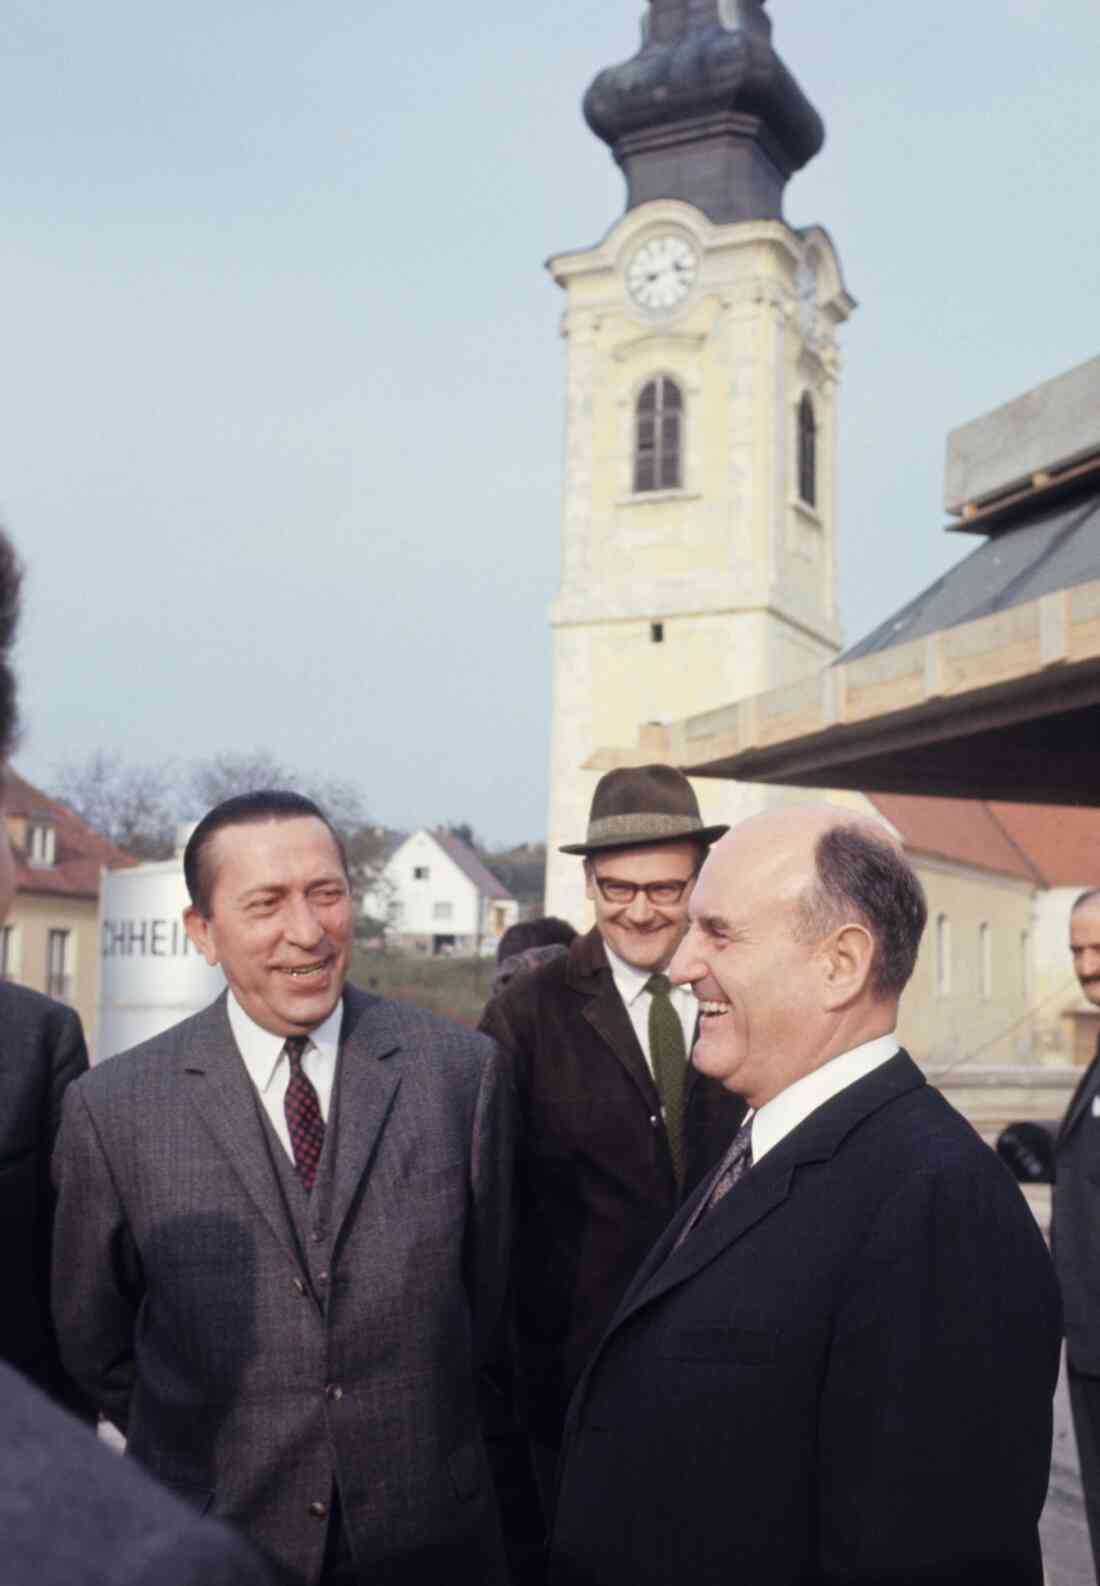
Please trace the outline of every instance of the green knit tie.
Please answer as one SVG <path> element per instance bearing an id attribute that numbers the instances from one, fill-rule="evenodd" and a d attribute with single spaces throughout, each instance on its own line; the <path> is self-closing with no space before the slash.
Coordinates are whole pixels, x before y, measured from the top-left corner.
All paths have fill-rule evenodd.
<path id="1" fill-rule="evenodd" d="M 681 1184 L 683 1176 L 682 1148 L 682 1127 L 687 1054 L 680 1017 L 670 998 L 670 981 L 664 974 L 653 974 L 646 983 L 645 990 L 650 994 L 649 1027 L 649 1049 L 656 1085 L 662 1103 L 667 1134 L 677 1182 Z"/>

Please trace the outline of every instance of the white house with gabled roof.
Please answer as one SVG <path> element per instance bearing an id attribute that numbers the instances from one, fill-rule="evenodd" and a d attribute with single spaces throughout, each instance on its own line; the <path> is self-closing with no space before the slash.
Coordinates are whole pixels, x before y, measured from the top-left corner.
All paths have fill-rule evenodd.
<path id="1" fill-rule="evenodd" d="M 505 930 L 519 918 L 519 904 L 507 887 L 494 876 L 467 842 L 445 829 L 422 828 L 400 842 L 385 864 L 378 887 L 367 892 L 363 904 L 364 915 L 385 922 L 387 940 L 416 951 L 432 954 L 490 955 Z"/>

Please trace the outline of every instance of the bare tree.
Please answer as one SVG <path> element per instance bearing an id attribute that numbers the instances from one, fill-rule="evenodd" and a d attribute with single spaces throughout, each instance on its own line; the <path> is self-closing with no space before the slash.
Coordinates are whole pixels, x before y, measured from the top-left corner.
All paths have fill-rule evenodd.
<path id="1" fill-rule="evenodd" d="M 142 860 L 170 857 L 174 850 L 175 826 L 178 814 L 173 789 L 174 779 L 170 763 L 154 766 L 126 766 L 119 755 L 97 750 L 86 762 L 63 764 L 55 774 L 52 793 L 83 820 L 128 853 Z"/>
<path id="2" fill-rule="evenodd" d="M 192 763 L 186 773 L 186 793 L 190 804 L 198 816 L 229 798 L 265 789 L 286 788 L 302 792 L 297 775 L 264 750 L 250 753 L 225 753 Z"/>

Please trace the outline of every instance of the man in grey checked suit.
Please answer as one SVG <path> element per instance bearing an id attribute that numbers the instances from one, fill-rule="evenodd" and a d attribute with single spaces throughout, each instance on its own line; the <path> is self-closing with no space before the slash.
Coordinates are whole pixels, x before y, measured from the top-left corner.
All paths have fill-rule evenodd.
<path id="1" fill-rule="evenodd" d="M 509 1110 L 495 1046 L 481 1036 L 345 984 L 354 925 L 343 849 L 319 808 L 294 794 L 271 791 L 225 801 L 198 825 L 185 854 L 189 935 L 209 962 L 222 965 L 230 989 L 209 1009 L 93 1071 L 69 1090 L 55 1160 L 59 1197 L 56 1251 L 58 1331 L 67 1368 L 127 1435 L 129 1451 L 168 1486 L 248 1533 L 302 1585 L 503 1580 L 498 1523 L 478 1421 L 478 1365 L 497 1320 L 506 1267 Z"/>

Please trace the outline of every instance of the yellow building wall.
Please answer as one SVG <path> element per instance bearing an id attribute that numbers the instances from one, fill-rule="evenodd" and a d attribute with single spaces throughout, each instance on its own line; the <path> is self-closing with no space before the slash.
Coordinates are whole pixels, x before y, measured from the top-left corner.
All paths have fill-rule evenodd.
<path id="1" fill-rule="evenodd" d="M 5 924 L 13 928 L 11 951 L 13 969 L 9 977 L 13 982 L 43 993 L 47 993 L 47 940 L 50 929 L 62 929 L 70 932 L 68 965 L 73 989 L 66 999 L 79 1013 L 90 1050 L 94 1047 L 98 990 L 98 904 L 96 899 L 18 892 Z"/>
<path id="2" fill-rule="evenodd" d="M 916 1061 L 924 1066 L 952 1063 L 992 1066 L 1034 1061 L 1034 887 L 1028 882 L 909 854 L 924 885 L 928 902 L 929 920 L 914 976 L 902 999 L 898 1035 Z M 941 972 L 938 936 L 938 920 L 945 920 L 949 941 L 946 983 Z M 982 925 L 989 928 L 988 979 L 983 964 Z"/>

